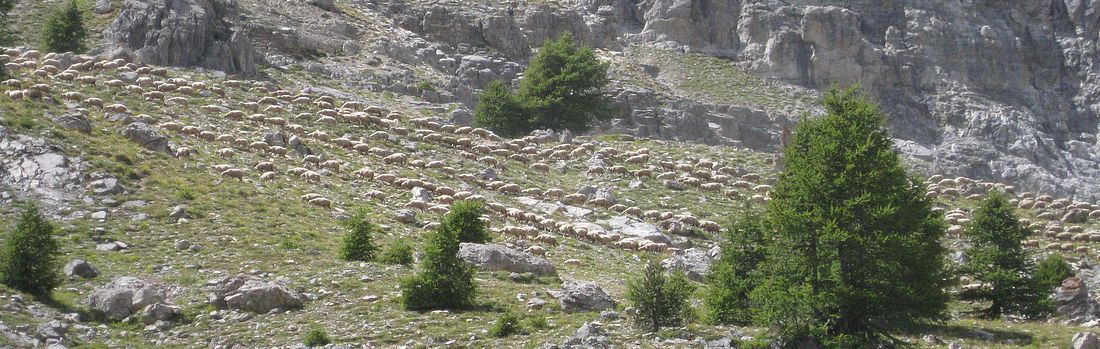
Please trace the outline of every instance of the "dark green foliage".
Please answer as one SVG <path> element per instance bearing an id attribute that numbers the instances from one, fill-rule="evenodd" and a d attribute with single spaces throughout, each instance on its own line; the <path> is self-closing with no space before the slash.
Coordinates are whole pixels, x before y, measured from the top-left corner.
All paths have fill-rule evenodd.
<path id="1" fill-rule="evenodd" d="M 721 244 L 721 253 L 708 276 L 708 285 L 705 290 L 704 301 L 706 308 L 705 318 L 710 323 L 744 325 L 751 322 L 749 294 L 758 283 L 754 272 L 765 256 L 764 246 L 765 228 L 763 219 L 757 214 L 750 214 L 741 218 L 728 229 Z"/>
<path id="2" fill-rule="evenodd" d="M 303 344 L 307 347 L 318 347 L 327 345 L 331 343 L 331 341 L 326 332 L 323 328 L 317 327 L 312 327 L 306 334 L 303 338 Z"/>
<path id="3" fill-rule="evenodd" d="M 827 347 L 873 347 L 888 341 L 892 332 L 944 318 L 948 296 L 944 290 L 948 277 L 944 263 L 945 249 L 938 243 L 946 228 L 942 217 L 934 212 L 921 182 L 909 176 L 901 164 L 885 126 L 886 118 L 854 88 L 843 91 L 832 89 L 822 99 L 826 115 L 801 121 L 785 151 L 785 171 L 781 174 L 766 213 L 769 234 L 765 258 L 757 271 L 767 276 L 750 294 L 755 324 L 772 328 L 781 341 L 788 344 L 815 340 Z"/>
<path id="4" fill-rule="evenodd" d="M 570 130 L 574 132 L 588 131 L 596 122 L 611 119 L 614 111 L 607 96 L 601 92 L 608 83 L 607 70 L 610 64 L 599 61 L 592 49 L 574 44 L 572 34 L 566 33 L 554 40 L 548 40 L 532 59 L 517 92 L 509 92 L 503 84 L 490 85 L 480 97 L 475 112 L 475 124 L 492 130 L 505 137 L 516 137 L 536 129 Z"/>
<path id="5" fill-rule="evenodd" d="M 0 45 L 5 46 L 11 46 L 16 44 L 16 35 L 11 28 L 12 20 L 10 13 L 17 2 L 17 0 L 0 0 Z M 6 72 L 0 67 L 0 78 L 6 78 L 7 76 Z"/>
<path id="6" fill-rule="evenodd" d="M 489 330 L 488 334 L 494 337 L 503 338 L 519 332 L 520 326 L 518 317 L 512 312 L 508 311 L 500 315 L 500 316 Z"/>
<path id="7" fill-rule="evenodd" d="M 369 215 L 366 209 L 360 208 L 353 213 L 344 223 L 348 231 L 345 236 L 339 251 L 340 258 L 350 261 L 369 261 L 373 260 L 376 251 L 376 247 L 373 242 L 373 233 L 377 231 L 377 227 L 369 221 Z"/>
<path id="8" fill-rule="evenodd" d="M 420 311 L 444 309 L 461 309 L 472 305 L 477 292 L 477 287 L 473 279 L 473 269 L 457 257 L 460 242 L 455 232 L 443 225 L 428 236 L 419 272 L 400 281 L 401 298 L 404 309 Z"/>
<path id="9" fill-rule="evenodd" d="M 51 52 L 67 52 L 82 53 L 85 49 L 85 41 L 88 34 L 85 27 L 83 13 L 76 0 L 70 0 L 49 14 L 42 32 L 42 42 L 44 50 Z"/>
<path id="10" fill-rule="evenodd" d="M 652 332 L 667 326 L 678 326 L 690 321 L 692 314 L 689 299 L 696 288 L 679 271 L 667 277 L 657 262 L 651 261 L 646 267 L 643 275 L 630 281 L 626 297 L 637 309 L 637 313 L 634 317 L 634 323 L 644 329 Z"/>
<path id="11" fill-rule="evenodd" d="M 501 81 L 492 81 L 478 97 L 478 101 L 474 112 L 476 125 L 493 131 L 501 136 L 512 137 L 524 134 L 533 129 L 529 120 L 524 117 L 524 112 L 516 94 L 510 91 L 508 87 Z"/>
<path id="12" fill-rule="evenodd" d="M 547 319 L 546 314 L 538 313 L 531 316 L 526 319 L 526 324 L 528 328 L 536 330 L 544 329 L 550 326 Z"/>
<path id="13" fill-rule="evenodd" d="M 962 266 L 961 271 L 974 277 L 976 282 L 985 283 L 991 286 L 960 292 L 960 300 L 976 300 L 989 302 L 989 307 L 979 312 L 983 316 L 993 318 L 1006 314 L 1039 315 L 1047 310 L 1046 293 L 1043 289 L 1041 281 L 1034 277 L 1035 266 L 1020 242 L 1029 235 L 1029 231 L 1020 224 L 1007 198 L 999 192 L 991 192 L 973 213 L 973 219 L 964 234 L 970 239 L 972 246 L 967 252 L 968 262 Z"/>
<path id="14" fill-rule="evenodd" d="M 4 284 L 15 289 L 41 297 L 49 296 L 50 292 L 60 284 L 61 278 L 58 270 L 59 266 L 57 257 L 59 253 L 59 246 L 52 236 L 57 228 L 43 216 L 35 206 L 29 205 L 24 208 L 14 229 L 3 242 L 3 249 L 0 253 L 0 280 Z"/>
<path id="15" fill-rule="evenodd" d="M 470 200 L 460 200 L 453 203 L 449 212 L 443 217 L 442 226 L 446 229 L 454 232 L 457 236 L 460 242 L 481 243 L 489 242 L 490 237 L 484 227 L 483 223 L 480 219 L 484 212 L 483 208 L 479 202 Z"/>
<path id="16" fill-rule="evenodd" d="M 389 244 L 387 248 L 379 258 L 380 262 L 395 265 L 406 265 L 411 264 L 414 260 L 412 246 L 408 242 L 403 239 L 397 239 Z"/>
<path id="17" fill-rule="evenodd" d="M 1061 254 L 1054 253 L 1050 255 L 1039 263 L 1034 274 L 1041 286 L 1040 286 L 1044 293 L 1048 293 L 1057 287 L 1061 285 L 1062 281 L 1074 275 L 1070 267 Z"/>

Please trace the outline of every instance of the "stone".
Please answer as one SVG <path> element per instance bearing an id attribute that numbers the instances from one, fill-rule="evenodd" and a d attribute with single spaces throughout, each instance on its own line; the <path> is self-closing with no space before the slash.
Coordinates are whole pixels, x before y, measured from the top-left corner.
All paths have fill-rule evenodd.
<path id="1" fill-rule="evenodd" d="M 424 188 L 420 187 L 415 187 L 410 190 L 412 196 L 411 201 L 430 202 L 432 199 L 432 195 L 429 191 Z"/>
<path id="2" fill-rule="evenodd" d="M 159 321 L 168 321 L 182 313 L 179 307 L 161 303 L 155 303 L 145 307 L 142 312 L 142 322 L 147 325 L 153 324 Z"/>
<path id="3" fill-rule="evenodd" d="M 462 260 L 482 270 L 501 271 L 506 271 L 518 273 L 530 273 L 540 276 L 556 275 L 556 269 L 550 261 L 537 256 L 500 245 L 490 244 L 461 243 L 458 255 Z"/>
<path id="4" fill-rule="evenodd" d="M 603 199 L 607 200 L 610 204 L 617 204 L 617 199 L 613 188 L 609 187 L 601 187 L 597 189 L 593 195 L 593 198 L 598 199 Z"/>
<path id="5" fill-rule="evenodd" d="M 605 310 L 600 312 L 600 317 L 602 320 L 609 321 L 613 321 L 618 319 L 620 315 L 616 312 L 612 310 Z"/>
<path id="6" fill-rule="evenodd" d="M 241 16 L 237 1 L 233 0 L 144 0 L 123 2 L 116 18 L 103 33 L 107 51 L 115 55 L 130 54 L 136 62 L 166 66 L 197 66 L 232 74 L 251 75 L 257 72 L 255 55 L 251 42 L 240 22 Z"/>
<path id="7" fill-rule="evenodd" d="M 92 181 L 87 185 L 95 195 L 109 195 L 120 194 L 124 192 L 124 188 L 116 178 L 109 177 Z"/>
<path id="8" fill-rule="evenodd" d="M 178 250 L 186 250 L 190 249 L 193 245 L 192 243 L 186 240 L 178 240 L 174 245 L 174 247 Z"/>
<path id="9" fill-rule="evenodd" d="M 338 10 L 335 5 L 333 0 L 306 0 L 309 4 L 317 7 L 322 9 L 326 11 L 334 12 Z"/>
<path id="10" fill-rule="evenodd" d="M 174 220 L 185 219 L 189 219 L 193 216 L 187 211 L 187 206 L 183 205 L 179 205 L 172 207 L 169 211 L 168 217 Z"/>
<path id="11" fill-rule="evenodd" d="M 230 276 L 208 282 L 206 286 L 209 291 L 210 302 L 219 309 L 235 309 L 248 311 L 259 314 L 265 314 L 276 308 L 287 310 L 292 309 L 300 309 L 304 304 L 307 298 L 303 295 L 293 291 L 280 284 L 263 280 L 255 276 L 247 274 L 239 274 L 234 276 Z"/>
<path id="12" fill-rule="evenodd" d="M 111 0 L 97 0 L 93 7 L 93 12 L 96 14 L 108 14 L 114 10 L 113 1 Z"/>
<path id="13" fill-rule="evenodd" d="M 1070 209 L 1062 216 L 1061 221 L 1065 223 L 1084 223 L 1088 220 L 1090 211 L 1083 209 Z"/>
<path id="14" fill-rule="evenodd" d="M 131 141 L 136 143 L 146 149 L 157 152 L 172 154 L 168 144 L 168 138 L 152 127 L 147 124 L 140 122 L 134 122 L 127 126 L 123 132 L 124 136 Z"/>
<path id="15" fill-rule="evenodd" d="M 266 143 L 270 146 L 283 146 L 283 147 L 287 146 L 287 138 L 282 133 L 272 132 L 267 132 L 262 136 L 262 141 Z"/>
<path id="16" fill-rule="evenodd" d="M 70 326 L 62 321 L 56 320 L 52 320 L 39 326 L 36 332 L 36 336 L 43 341 L 54 341 L 63 339 Z"/>
<path id="17" fill-rule="evenodd" d="M 115 241 L 116 242 L 111 242 L 99 244 L 96 245 L 96 250 L 100 251 L 109 252 L 115 252 L 123 250 L 127 248 L 125 244 Z"/>
<path id="18" fill-rule="evenodd" d="M 469 125 L 473 120 L 473 113 L 466 109 L 457 109 L 451 112 L 450 112 L 448 116 L 451 122 L 458 125 Z"/>
<path id="19" fill-rule="evenodd" d="M 395 212 L 393 216 L 396 221 L 402 223 L 409 224 L 413 224 L 417 222 L 416 215 L 415 211 L 410 210 L 406 209 L 402 209 Z"/>
<path id="20" fill-rule="evenodd" d="M 159 287 L 151 282 L 133 277 L 124 276 L 116 278 L 109 283 L 95 290 L 89 295 L 88 304 L 90 308 L 113 320 L 120 320 L 149 305 L 165 301 L 165 295 Z"/>
<path id="21" fill-rule="evenodd" d="M 694 281 L 703 282 L 710 269 L 712 262 L 711 258 L 706 250 L 695 248 L 686 249 L 674 252 L 672 256 L 662 261 L 661 266 L 669 271 L 682 271 L 687 278 Z"/>
<path id="22" fill-rule="evenodd" d="M 494 181 L 498 179 L 498 176 L 496 170 L 490 167 L 489 167 L 482 170 L 478 173 L 478 177 L 482 178 L 482 179 L 490 181 Z"/>
<path id="23" fill-rule="evenodd" d="M 1072 337 L 1071 342 L 1071 349 L 1100 349 L 1100 339 L 1094 334 L 1090 332 L 1078 332 Z"/>
<path id="24" fill-rule="evenodd" d="M 663 180 L 662 183 L 666 188 L 679 191 L 679 190 L 683 190 L 687 187 L 681 182 L 673 180 Z"/>
<path id="25" fill-rule="evenodd" d="M 611 233 L 618 233 L 625 237 L 634 237 L 659 243 L 671 244 L 671 240 L 667 235 L 663 234 L 657 226 L 628 216 L 614 216 L 606 220 L 599 222 L 608 226 Z"/>
<path id="26" fill-rule="evenodd" d="M 85 112 L 71 110 L 59 116 L 52 117 L 52 120 L 63 128 L 68 129 L 75 130 L 82 133 L 90 133 L 92 126 Z"/>
<path id="27" fill-rule="evenodd" d="M 287 146 L 292 149 L 301 156 L 312 155 L 313 153 L 312 149 L 305 144 L 298 136 L 292 135 L 287 141 Z"/>
<path id="28" fill-rule="evenodd" d="M 587 322 L 575 331 L 573 335 L 564 341 L 562 347 L 568 349 L 578 349 L 582 348 L 591 349 L 611 348 L 607 337 L 607 333 L 603 328 L 601 324 L 597 322 Z"/>
<path id="29" fill-rule="evenodd" d="M 1067 319 L 1072 323 L 1079 323 L 1097 319 L 1100 314 L 1100 309 L 1096 300 L 1089 297 L 1089 292 L 1088 287 L 1083 280 L 1075 277 L 1071 277 L 1064 280 L 1059 287 L 1056 288 L 1051 298 L 1056 310 L 1056 314 Z"/>
<path id="30" fill-rule="evenodd" d="M 74 259 L 69 262 L 63 267 L 63 271 L 66 275 L 71 277 L 92 278 L 99 275 L 99 270 L 86 261 L 81 259 Z"/>
<path id="31" fill-rule="evenodd" d="M 559 301 L 563 310 L 569 312 L 592 311 L 598 311 L 610 309 L 614 308 L 614 303 L 610 296 L 598 285 L 591 282 L 570 280 L 563 282 L 561 290 L 554 291 L 550 291 L 550 294 Z"/>

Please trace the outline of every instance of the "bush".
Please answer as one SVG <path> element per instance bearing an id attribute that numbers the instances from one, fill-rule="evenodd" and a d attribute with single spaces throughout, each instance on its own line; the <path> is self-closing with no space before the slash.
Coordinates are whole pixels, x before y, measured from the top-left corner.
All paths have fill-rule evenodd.
<path id="1" fill-rule="evenodd" d="M 516 137 L 537 129 L 569 130 L 580 133 L 589 130 L 596 122 L 610 119 L 614 112 L 609 99 L 602 91 L 609 81 L 607 75 L 608 63 L 601 62 L 590 48 L 574 44 L 571 33 L 565 33 L 557 39 L 547 41 L 532 59 L 517 92 L 510 92 L 503 83 L 491 85 L 480 95 L 478 104 L 475 108 L 475 124 L 492 130 L 505 137 Z"/>
<path id="2" fill-rule="evenodd" d="M 86 40 L 87 32 L 84 24 L 83 13 L 76 0 L 69 0 L 66 4 L 54 10 L 47 18 L 42 34 L 42 41 L 44 50 L 48 52 L 56 52 L 60 53 L 65 52 L 82 53 L 85 49 L 84 41 Z"/>
<path id="3" fill-rule="evenodd" d="M 331 343 L 331 341 L 326 332 L 323 328 L 317 327 L 312 327 L 306 334 L 303 339 L 303 344 L 308 347 L 318 347 L 327 345 Z"/>
<path id="4" fill-rule="evenodd" d="M 526 319 L 527 327 L 532 329 L 539 330 L 544 329 L 549 327 L 549 323 L 546 314 L 538 313 L 531 316 Z"/>
<path id="5" fill-rule="evenodd" d="M 509 336 L 520 331 L 519 321 L 516 315 L 510 311 L 508 311 L 500 315 L 500 316 L 489 330 L 489 335 L 500 338 Z"/>
<path id="6" fill-rule="evenodd" d="M 481 243 L 489 242 L 490 237 L 484 227 L 483 223 L 480 219 L 484 212 L 483 208 L 479 202 L 470 200 L 460 200 L 453 203 L 448 213 L 443 217 L 442 226 L 456 234 L 460 242 Z"/>
<path id="7" fill-rule="evenodd" d="M 989 307 L 979 311 L 980 315 L 990 318 L 996 318 L 1004 314 L 1038 315 L 1046 311 L 1045 292 L 1040 281 L 1034 277 L 1035 266 L 1020 242 L 1030 234 L 1028 230 L 1020 224 L 1014 213 L 1014 208 L 1003 194 L 992 191 L 974 212 L 972 221 L 964 232 L 973 245 L 967 252 L 968 262 L 962 266 L 961 271 L 974 277 L 976 281 L 990 284 L 988 288 L 975 289 L 960 293 L 960 298 L 964 300 L 989 301 Z"/>
<path id="8" fill-rule="evenodd" d="M 57 228 L 43 216 L 35 206 L 29 205 L 24 208 L 14 229 L 5 240 L 3 249 L 0 253 L 0 280 L 4 284 L 15 289 L 41 297 L 48 297 L 50 292 L 60 284 L 61 278 L 58 269 L 58 260 L 59 246 L 52 236 Z"/>
<path id="9" fill-rule="evenodd" d="M 751 323 L 749 293 L 757 286 L 755 271 L 765 255 L 764 227 L 761 217 L 756 214 L 749 214 L 739 220 L 728 229 L 721 245 L 721 253 L 707 277 L 708 281 L 703 300 L 706 307 L 705 318 L 709 323 L 744 325 Z"/>
<path id="10" fill-rule="evenodd" d="M 348 231 L 344 238 L 339 252 L 340 258 L 350 261 L 369 261 L 373 260 L 376 248 L 373 242 L 373 234 L 378 228 L 369 221 L 369 216 L 365 208 L 360 208 L 351 215 L 344 224 Z"/>
<path id="11" fill-rule="evenodd" d="M 16 44 L 16 33 L 12 30 L 11 25 L 13 22 L 11 18 L 10 12 L 14 7 L 17 1 L 18 0 L 0 0 L 0 46 L 12 46 Z M 0 77 L 6 78 L 6 71 Z M 4 71 L 1 68 L 0 71 Z"/>
<path id="12" fill-rule="evenodd" d="M 784 170 L 774 188 L 765 216 L 769 233 L 765 240 L 765 257 L 756 271 L 767 276 L 750 294 L 754 323 L 773 329 L 773 334 L 787 345 L 817 343 L 827 347 L 872 347 L 896 345 L 893 333 L 945 318 L 949 296 L 944 290 L 949 277 L 945 264 L 945 249 L 939 242 L 946 228 L 941 214 L 936 213 L 921 181 L 908 174 L 892 144 L 884 115 L 854 87 L 843 91 L 832 88 L 823 98 L 824 116 L 802 119 L 784 151 Z"/>
<path id="13" fill-rule="evenodd" d="M 646 267 L 643 275 L 629 282 L 626 298 L 636 307 L 637 313 L 634 317 L 634 322 L 643 329 L 652 332 L 658 331 L 661 327 L 682 325 L 690 320 L 692 314 L 689 299 L 695 288 L 680 272 L 675 272 L 670 276 L 666 276 L 663 270 L 657 262 L 651 261 Z"/>
<path id="14" fill-rule="evenodd" d="M 397 265 L 408 265 L 414 262 L 413 249 L 404 239 L 397 239 L 392 242 L 379 258 L 382 263 Z"/>
<path id="15" fill-rule="evenodd" d="M 473 269 L 457 257 L 460 242 L 456 233 L 445 226 L 442 226 L 428 236 L 419 272 L 400 281 L 401 301 L 405 309 L 418 311 L 448 309 L 462 309 L 472 305 L 478 289 L 473 279 Z"/>
<path id="16" fill-rule="evenodd" d="M 1034 274 L 1044 293 L 1049 293 L 1061 284 L 1065 279 L 1074 276 L 1071 268 L 1061 254 L 1054 253 L 1050 255 L 1039 263 Z"/>

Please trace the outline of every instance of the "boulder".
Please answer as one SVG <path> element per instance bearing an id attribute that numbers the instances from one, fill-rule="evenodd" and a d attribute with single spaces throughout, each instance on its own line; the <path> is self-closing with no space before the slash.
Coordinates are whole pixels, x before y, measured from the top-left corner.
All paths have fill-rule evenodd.
<path id="1" fill-rule="evenodd" d="M 237 0 L 126 0 L 122 4 L 114 21 L 104 32 L 104 38 L 107 43 L 106 49 L 113 55 L 132 54 L 134 61 L 150 64 L 169 66 L 198 66 L 231 74 L 251 75 L 256 73 L 255 55 L 248 36 L 239 24 L 241 16 Z"/>
<path id="2" fill-rule="evenodd" d="M 168 142 L 168 138 L 152 127 L 147 124 L 140 122 L 134 122 L 125 128 L 123 135 L 128 139 L 151 151 L 162 152 L 172 154 Z"/>
<path id="3" fill-rule="evenodd" d="M 609 295 L 598 285 L 592 282 L 580 281 L 564 281 L 561 290 L 553 291 L 549 291 L 550 295 L 559 300 L 563 310 L 569 312 L 592 311 L 599 311 L 613 308 L 615 304 Z"/>
<path id="4" fill-rule="evenodd" d="M 292 135 L 287 141 L 287 146 L 292 149 L 301 156 L 312 155 L 313 153 L 312 149 L 305 144 L 298 136 Z"/>
<path id="5" fill-rule="evenodd" d="M 1089 293 L 1088 288 L 1084 281 L 1075 277 L 1071 277 L 1064 280 L 1051 297 L 1058 315 L 1067 319 L 1072 323 L 1079 323 L 1096 319 L 1100 310 L 1096 301 L 1089 297 Z"/>
<path id="6" fill-rule="evenodd" d="M 181 309 L 178 307 L 161 303 L 156 303 L 145 307 L 142 313 L 142 322 L 147 325 L 155 323 L 158 321 L 169 321 L 173 318 L 181 313 Z"/>
<path id="7" fill-rule="evenodd" d="M 668 236 L 662 233 L 657 226 L 628 216 L 614 216 L 606 220 L 600 222 L 606 224 L 609 228 L 611 233 L 618 233 L 625 237 L 633 237 L 660 243 L 670 244 L 671 240 Z"/>
<path id="8" fill-rule="evenodd" d="M 1090 332 L 1079 332 L 1074 335 L 1071 341 L 1071 349 L 1100 349 L 1100 339 L 1094 334 Z"/>
<path id="9" fill-rule="evenodd" d="M 597 322 L 588 322 L 576 330 L 572 336 L 564 341 L 562 347 L 568 349 L 578 349 L 583 348 L 587 349 L 604 348 L 611 348 L 607 335 L 607 332 L 603 329 L 601 324 Z"/>
<path id="10" fill-rule="evenodd" d="M 39 326 L 36 332 L 36 336 L 44 342 L 62 340 L 69 328 L 69 325 L 59 320 L 52 320 Z"/>
<path id="11" fill-rule="evenodd" d="M 52 120 L 63 128 L 68 129 L 75 130 L 82 133 L 88 133 L 91 131 L 92 127 L 91 123 L 84 112 L 72 110 L 61 115 L 52 117 Z"/>
<path id="12" fill-rule="evenodd" d="M 519 251 L 500 245 L 488 244 L 461 243 L 458 255 L 464 261 L 483 270 L 506 271 L 520 273 L 530 273 L 541 276 L 556 275 L 556 270 L 551 262 L 543 258 L 535 256 L 529 253 Z"/>
<path id="13" fill-rule="evenodd" d="M 94 3 L 93 9 L 94 14 L 107 14 L 114 10 L 113 0 L 99 0 Z"/>
<path id="14" fill-rule="evenodd" d="M 74 259 L 66 264 L 63 269 L 64 274 L 71 277 L 92 278 L 99 275 L 99 270 L 86 261 L 81 259 Z"/>
<path id="15" fill-rule="evenodd" d="M 415 187 L 411 189 L 412 201 L 429 202 L 432 200 L 432 195 L 429 191 L 424 188 L 420 187 Z"/>
<path id="16" fill-rule="evenodd" d="M 691 248 L 684 250 L 675 252 L 672 256 L 662 261 L 661 266 L 669 271 L 679 271 L 684 273 L 687 278 L 694 281 L 703 282 L 711 266 L 712 262 L 711 258 L 707 251 L 699 248 Z"/>
<path id="17" fill-rule="evenodd" d="M 113 320 L 120 320 L 145 307 L 165 300 L 165 295 L 161 289 L 153 283 L 139 278 L 126 276 L 116 278 L 110 283 L 99 288 L 92 292 L 88 299 L 89 307 Z"/>
<path id="18" fill-rule="evenodd" d="M 124 191 L 124 187 L 120 185 L 118 179 L 109 177 L 109 178 L 98 179 L 89 183 L 88 186 L 95 195 L 108 195 L 119 194 Z"/>
<path id="19" fill-rule="evenodd" d="M 394 216 L 394 220 L 401 223 L 409 224 L 413 224 L 417 222 L 416 214 L 415 211 L 410 210 L 406 209 L 402 209 L 395 212 Z"/>
<path id="20" fill-rule="evenodd" d="M 274 309 L 288 310 L 301 308 L 306 300 L 305 296 L 293 291 L 278 283 L 270 282 L 248 274 L 240 274 L 210 281 L 206 285 L 209 291 L 209 298 L 211 303 L 220 309 L 238 309 L 262 314 L 267 313 Z"/>

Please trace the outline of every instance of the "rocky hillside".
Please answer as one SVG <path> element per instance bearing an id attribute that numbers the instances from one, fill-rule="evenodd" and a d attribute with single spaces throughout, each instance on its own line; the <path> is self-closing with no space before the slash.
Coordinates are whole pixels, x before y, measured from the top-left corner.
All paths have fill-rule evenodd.
<path id="1" fill-rule="evenodd" d="M 904 340 L 926 347 L 1061 347 L 1098 322 L 1096 257 L 1100 244 L 1100 208 L 1089 184 L 1100 179 L 1089 172 L 1095 122 L 1088 104 L 1089 48 L 1092 10 L 1058 0 L 1043 5 L 852 1 L 826 6 L 764 2 L 659 1 L 592 3 L 554 3 L 208 0 L 103 0 L 89 5 L 97 46 L 89 55 L 55 54 L 14 47 L 0 55 L 12 77 L 0 89 L 0 216 L 6 229 L 21 200 L 36 200 L 61 227 L 67 280 L 49 305 L 0 287 L 0 346 L 273 347 L 297 345 L 308 328 L 323 326 L 341 347 L 721 347 L 758 335 L 763 329 L 701 325 L 646 334 L 629 325 L 624 282 L 652 258 L 700 282 L 717 252 L 717 231 L 742 209 L 766 203 L 777 173 L 773 157 L 780 132 L 803 113 L 816 113 L 816 92 L 832 83 L 861 82 L 890 114 L 899 145 L 915 169 L 928 173 L 929 192 L 951 225 L 946 241 L 956 262 L 965 260 L 968 243 L 959 235 L 977 201 L 992 188 L 1008 191 L 1035 234 L 1025 242 L 1039 256 L 1056 251 L 1069 257 L 1079 278 L 1056 291 L 1059 316 L 1049 321 L 981 320 L 962 315 L 972 304 L 954 304 L 949 324 L 904 336 Z M 506 139 L 468 125 L 474 93 L 494 79 L 520 79 L 525 61 L 545 38 L 570 30 L 611 62 L 620 117 L 588 136 L 537 132 L 521 139 Z M 461 257 L 478 268 L 479 307 L 471 311 L 418 313 L 401 310 L 396 282 L 416 267 L 340 261 L 335 252 L 349 211 L 366 206 L 383 229 L 380 246 L 403 238 L 417 247 L 457 198 L 484 201 L 493 244 L 463 246 Z M 503 339 L 487 335 L 488 327 L 506 309 L 526 320 L 544 316 L 546 324 Z M 33 46 L 42 12 L 54 3 L 23 1 L 16 29 Z"/>

